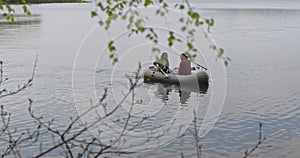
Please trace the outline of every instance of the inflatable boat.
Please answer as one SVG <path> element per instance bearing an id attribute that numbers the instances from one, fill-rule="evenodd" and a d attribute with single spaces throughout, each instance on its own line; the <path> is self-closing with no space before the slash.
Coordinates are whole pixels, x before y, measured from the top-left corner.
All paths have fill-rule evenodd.
<path id="1" fill-rule="evenodd" d="M 190 75 L 178 75 L 175 73 L 163 73 L 154 68 L 150 67 L 144 71 L 144 82 L 147 83 L 155 82 L 172 84 L 175 85 L 179 85 L 182 87 L 195 87 L 203 85 L 205 86 L 209 84 L 208 83 L 209 77 L 207 73 L 203 71 L 195 72 L 194 72 Z"/>

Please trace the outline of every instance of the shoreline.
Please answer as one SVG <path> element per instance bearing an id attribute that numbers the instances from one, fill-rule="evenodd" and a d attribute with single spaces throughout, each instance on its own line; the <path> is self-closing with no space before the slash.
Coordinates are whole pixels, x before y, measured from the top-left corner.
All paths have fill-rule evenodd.
<path id="1" fill-rule="evenodd" d="M 268 5 L 262 2 L 263 3 L 235 3 L 215 2 L 208 3 L 206 2 L 192 2 L 194 3 L 190 3 L 198 10 L 209 10 L 222 9 L 245 9 L 252 10 L 256 9 L 275 10 L 281 10 L 279 9 L 287 10 L 300 10 L 300 2 L 294 2 L 293 5 L 284 3 L 275 3 L 271 5 Z M 37 4 L 61 4 L 68 3 L 77 4 L 75 3 L 82 4 L 86 4 L 93 3 L 93 1 L 89 0 L 28 0 L 26 5 Z M 20 1 L 22 0 L 16 0 L 19 1 L 15 3 L 13 2 L 8 4 L 13 5 L 22 5 L 24 4 Z"/>
<path id="2" fill-rule="evenodd" d="M 84 3 L 82 4 L 88 3 L 92 3 L 92 1 L 82 0 L 28 0 L 27 2 L 26 0 L 26 5 L 37 4 L 53 4 L 58 3 L 56 4 L 71 3 Z M 25 5 L 20 1 L 16 2 L 9 3 L 9 5 Z"/>

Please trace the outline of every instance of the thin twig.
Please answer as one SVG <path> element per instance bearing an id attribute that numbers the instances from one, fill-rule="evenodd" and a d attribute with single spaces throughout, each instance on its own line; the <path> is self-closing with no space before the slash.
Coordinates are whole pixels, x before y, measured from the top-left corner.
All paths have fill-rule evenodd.
<path id="1" fill-rule="evenodd" d="M 4 92 L 0 93 L 0 98 L 1 98 L 13 95 L 18 93 L 22 91 L 31 86 L 32 86 L 35 73 L 37 65 L 38 57 L 37 55 L 35 61 L 33 68 L 32 74 L 30 78 L 29 77 L 28 81 L 23 84 L 24 85 L 20 87 L 19 85 L 17 89 L 18 90 L 7 92 L 9 93 L 2 94 Z M 2 75 L 2 66 L 1 62 L 2 63 L 0 60 L 1 67 L 1 77 Z M 2 78 L 1 81 L 2 83 Z M 5 92 L 7 91 L 6 89 Z"/>
<path id="2" fill-rule="evenodd" d="M 246 158 L 251 154 L 257 149 L 258 149 L 260 145 L 264 142 L 265 139 L 266 141 L 266 137 L 263 137 L 262 139 L 262 124 L 263 123 L 259 122 L 259 130 L 258 137 L 258 141 L 255 146 L 251 149 L 250 150 L 246 149 L 244 153 L 244 157 L 242 158 Z"/>
<path id="3" fill-rule="evenodd" d="M 196 112 L 194 109 L 194 121 L 193 119 L 194 125 L 194 135 L 195 139 L 196 143 L 195 141 L 196 144 L 197 158 L 200 158 L 201 156 L 201 147 L 199 137 L 198 135 L 197 124 Z"/>

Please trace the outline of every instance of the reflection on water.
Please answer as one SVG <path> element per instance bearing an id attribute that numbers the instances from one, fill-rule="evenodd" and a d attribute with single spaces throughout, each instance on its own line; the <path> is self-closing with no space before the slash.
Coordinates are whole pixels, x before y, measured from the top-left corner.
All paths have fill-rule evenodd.
<path id="1" fill-rule="evenodd" d="M 181 104 L 186 104 L 186 103 L 190 97 L 191 93 L 190 91 L 179 91 L 179 95 Z"/>
<path id="2" fill-rule="evenodd" d="M 170 85 L 166 86 L 163 84 L 159 84 L 158 82 L 157 87 L 157 91 L 154 92 L 155 96 L 158 98 L 162 99 L 163 102 L 165 102 L 169 100 L 169 97 L 168 97 L 171 91 L 172 91 L 172 87 Z"/>
<path id="3" fill-rule="evenodd" d="M 29 16 L 22 14 L 15 14 L 14 16 L 14 20 L 13 24 L 11 20 L 8 20 L 4 18 L 5 17 L 0 16 L 0 25 L 12 25 L 10 24 L 17 25 L 21 25 L 32 24 L 36 24 L 41 23 L 41 15 L 39 14 L 33 14 Z"/>
<path id="4" fill-rule="evenodd" d="M 186 86 L 175 85 L 163 83 L 144 83 L 147 84 L 150 86 L 155 86 L 157 90 L 155 92 L 154 90 L 155 97 L 161 99 L 164 103 L 168 101 L 169 99 L 169 95 L 173 92 L 177 93 L 181 104 L 187 104 L 187 102 L 190 98 L 191 97 L 191 93 L 202 94 L 206 94 L 207 90 L 208 90 L 208 86 L 207 84 L 199 85 L 199 88 L 196 87 Z"/>

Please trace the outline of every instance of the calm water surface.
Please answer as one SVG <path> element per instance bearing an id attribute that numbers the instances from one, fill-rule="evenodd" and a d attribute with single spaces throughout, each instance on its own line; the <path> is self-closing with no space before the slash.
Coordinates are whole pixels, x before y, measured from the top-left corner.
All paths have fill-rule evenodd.
<path id="1" fill-rule="evenodd" d="M 300 77 L 299 49 L 300 31 L 300 10 L 292 9 L 265 8 L 255 9 L 251 8 L 235 9 L 225 8 L 211 9 L 202 9 L 202 14 L 209 17 L 214 17 L 216 21 L 216 26 L 211 32 L 219 45 L 223 47 L 232 61 L 227 69 L 227 91 L 225 103 L 220 118 L 210 133 L 201 139 L 203 157 L 242 157 L 244 150 L 253 146 L 257 140 L 258 122 L 263 122 L 263 133 L 267 138 L 264 144 L 273 146 L 257 150 L 253 155 L 259 157 L 299 157 L 300 133 L 299 123 L 300 117 L 300 87 L 299 83 Z M 62 126 L 67 124 L 70 116 L 76 116 L 77 112 L 73 102 L 72 89 L 72 66 L 79 46 L 83 38 L 94 26 L 96 21 L 90 18 L 91 4 L 58 4 L 50 5 L 32 5 L 32 11 L 41 15 L 41 21 L 25 25 L 0 25 L 0 58 L 5 62 L 4 73 L 10 80 L 5 86 L 12 89 L 16 88 L 16 84 L 24 82 L 30 76 L 36 53 L 39 55 L 38 65 L 34 85 L 30 88 L 16 95 L 0 100 L 7 110 L 12 112 L 14 126 L 20 129 L 27 129 L 33 124 L 29 117 L 27 109 L 28 105 L 27 99 L 31 97 L 34 101 L 35 112 L 50 118 L 55 118 L 58 126 Z M 126 155 L 126 157 L 180 157 L 181 152 L 187 157 L 195 157 L 195 151 L 193 135 L 187 130 L 184 136 L 176 140 L 165 147 L 155 151 Z M 154 127 L 161 127 L 176 111 L 179 100 L 179 94 L 177 89 L 172 89 L 166 97 L 165 93 L 167 89 L 163 89 L 158 85 L 142 85 L 142 89 L 150 89 L 154 96 L 154 100 L 165 103 L 163 108 L 151 121 L 161 120 L 161 124 L 158 124 Z M 206 94 L 191 93 L 187 103 L 191 104 L 201 102 L 201 109 L 198 114 L 200 122 L 205 113 L 211 93 L 209 88 Z M 109 86 L 110 77 L 103 76 L 107 70 L 97 67 L 96 76 L 96 87 L 99 96 L 103 87 Z M 28 151 L 36 151 L 38 147 L 28 147 Z M 144 128 L 155 128 L 146 123 Z M 84 75 L 86 70 L 82 69 L 83 76 L 81 80 L 85 80 Z M 119 75 L 119 84 L 123 79 L 123 75 Z M 113 102 L 113 98 L 109 98 L 108 102 Z M 110 157 L 119 157 L 115 154 Z"/>

